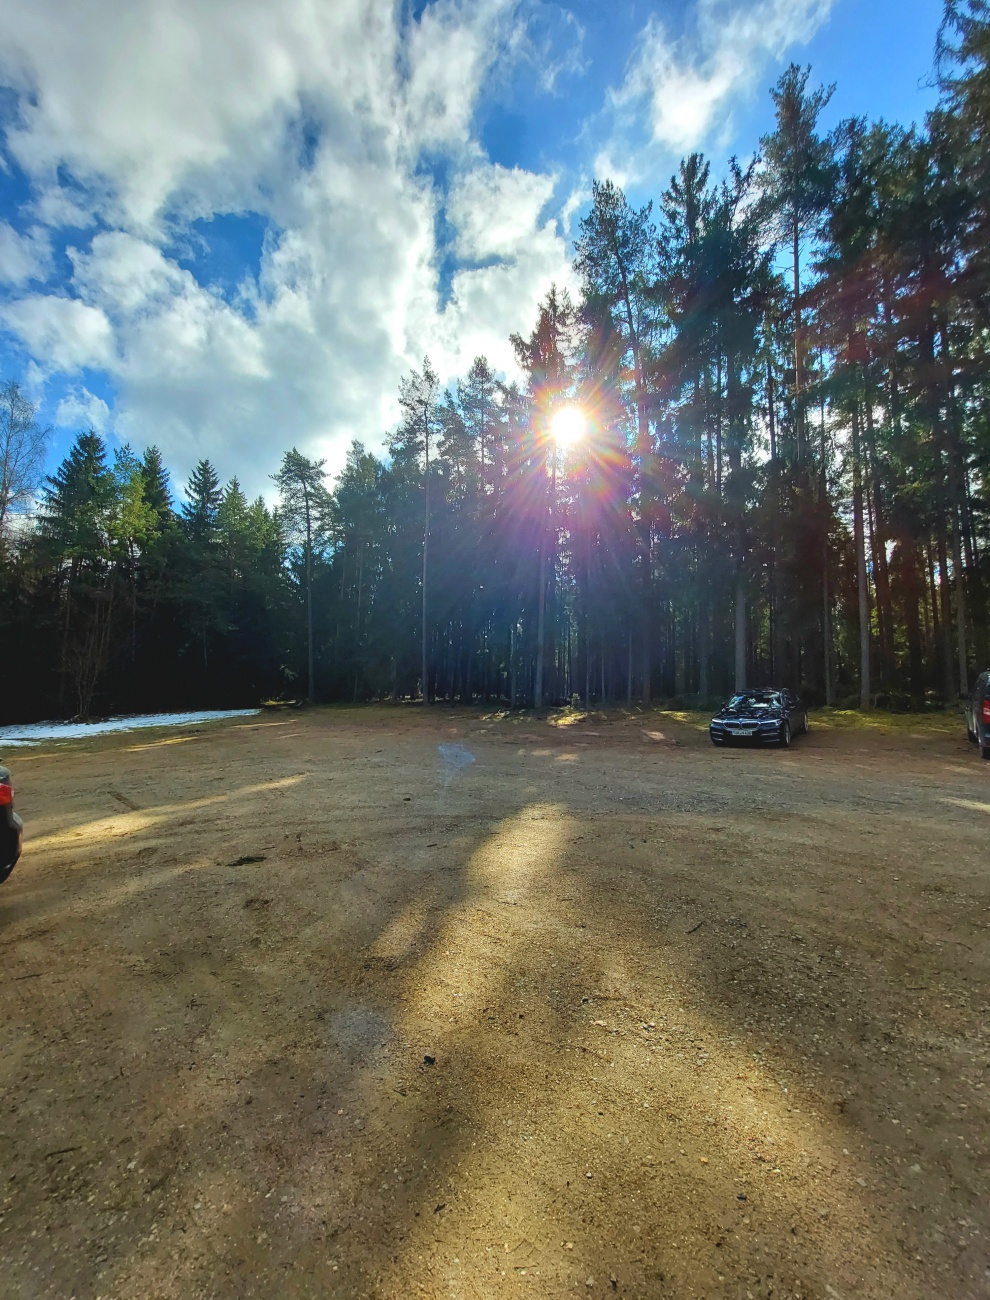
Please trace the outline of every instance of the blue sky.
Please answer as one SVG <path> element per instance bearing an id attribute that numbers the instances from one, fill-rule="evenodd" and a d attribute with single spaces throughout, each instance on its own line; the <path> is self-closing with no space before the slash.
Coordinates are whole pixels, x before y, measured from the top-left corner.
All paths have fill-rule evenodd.
<path id="1" fill-rule="evenodd" d="M 353 436 L 378 449 L 395 417 L 398 379 L 428 353 L 444 380 L 454 379 L 480 351 L 511 373 L 510 332 L 527 330 L 550 282 L 571 283 L 570 247 L 594 177 L 613 176 L 637 203 L 660 195 L 683 152 L 702 148 L 718 169 L 732 152 L 748 157 L 773 119 L 768 90 L 790 60 L 812 64 L 815 81 L 837 83 L 824 125 L 853 114 L 919 122 L 935 98 L 929 82 L 941 0 L 618 0 L 611 4 L 578 0 L 136 0 L 67 6 L 60 0 L 6 0 L 0 20 L 0 376 L 20 380 L 54 429 L 53 462 L 90 423 L 114 442 L 158 443 L 179 484 L 201 455 L 254 491 L 264 491 L 282 450 L 293 444 L 338 466 Z"/>

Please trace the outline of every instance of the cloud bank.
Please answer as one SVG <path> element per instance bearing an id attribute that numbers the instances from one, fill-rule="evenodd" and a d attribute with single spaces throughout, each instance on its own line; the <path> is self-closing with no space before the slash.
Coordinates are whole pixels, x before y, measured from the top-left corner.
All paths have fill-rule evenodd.
<path id="1" fill-rule="evenodd" d="M 508 335 L 531 328 L 537 304 L 552 282 L 571 283 L 566 231 L 588 192 L 587 178 L 493 163 L 482 146 L 475 120 L 485 95 L 521 70 L 546 95 L 558 97 L 590 75 L 584 29 L 565 8 L 539 0 L 134 0 L 128 1 L 8 0 L 0 9 L 0 98 L 8 174 L 23 177 L 24 198 L 0 225 L 0 327 L 17 348 L 22 374 L 47 399 L 55 422 L 72 431 L 88 422 L 140 447 L 156 441 L 180 482 L 202 455 L 253 490 L 264 489 L 281 451 L 294 444 L 338 467 L 353 436 L 378 449 L 397 416 L 397 381 L 428 354 L 444 381 L 464 373 L 479 352 L 507 374 L 516 373 Z M 695 148 L 792 42 L 806 39 L 827 16 L 832 0 L 697 0 L 690 28 L 675 40 L 655 16 L 635 41 L 623 83 L 605 96 L 614 135 L 593 170 L 635 180 L 658 150 Z M 602 108 L 583 83 L 574 122 Z"/>
<path id="2" fill-rule="evenodd" d="M 181 477 L 202 454 L 256 488 L 262 486 L 280 450 L 294 443 L 338 465 L 352 436 L 377 446 L 395 416 L 398 378 L 428 353 L 444 378 L 463 372 L 480 350 L 501 368 L 513 366 L 508 334 L 529 327 L 539 296 L 569 275 L 564 238 L 543 212 L 554 192 L 554 178 L 491 165 L 473 135 L 472 120 L 484 79 L 519 46 L 526 21 L 514 0 L 437 0 L 414 19 L 382 0 L 136 0 L 124 7 L 106 0 L 68 8 L 58 0 L 10 0 L 0 15 L 0 77 L 17 95 L 17 116 L 6 125 L 8 154 L 31 182 L 19 229 L 0 224 L 0 279 L 11 287 L 0 306 L 0 320 L 46 376 L 58 376 L 72 391 L 58 406 L 59 421 L 106 410 L 83 385 L 83 370 L 105 372 L 115 391 L 114 431 L 139 446 L 156 440 Z M 211 278 L 213 225 L 249 214 L 264 233 L 255 266 L 226 288 Z M 64 246 L 66 271 L 51 283 L 51 239 Z M 441 220 L 454 232 L 445 246 L 437 237 Z M 450 290 L 441 302 L 442 271 Z"/>

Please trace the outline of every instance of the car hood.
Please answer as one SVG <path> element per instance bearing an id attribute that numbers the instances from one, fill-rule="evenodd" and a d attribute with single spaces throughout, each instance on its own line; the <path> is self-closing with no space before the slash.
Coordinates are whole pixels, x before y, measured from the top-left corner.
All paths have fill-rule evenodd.
<path id="1" fill-rule="evenodd" d="M 718 720 L 729 721 L 745 721 L 756 722 L 770 720 L 778 720 L 784 716 L 784 711 L 778 707 L 770 708 L 737 710 L 731 709 L 724 709 L 716 715 Z"/>

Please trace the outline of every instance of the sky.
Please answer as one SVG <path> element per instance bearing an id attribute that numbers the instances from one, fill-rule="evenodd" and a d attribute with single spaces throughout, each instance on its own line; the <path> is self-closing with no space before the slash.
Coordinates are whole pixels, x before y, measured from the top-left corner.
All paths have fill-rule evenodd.
<path id="1" fill-rule="evenodd" d="M 769 89 L 790 61 L 812 65 L 812 82 L 837 85 L 823 127 L 851 115 L 919 123 L 933 103 L 932 56 L 942 0 L 425 0 L 44 0 L 6 0 L 0 11 L 0 379 L 17 379 L 52 429 L 52 467 L 90 426 L 114 446 L 158 444 L 178 487 L 202 456 L 253 494 L 271 495 L 270 475 L 291 445 L 339 469 L 352 438 L 377 451 L 398 418 L 398 381 L 428 355 L 445 384 L 466 372 L 476 354 L 514 378 L 510 333 L 529 331 L 550 283 L 576 288 L 570 257 L 594 179 L 613 178 L 636 204 L 660 197 L 683 154 L 702 149 L 718 171 L 732 153 L 748 159 L 773 121 Z"/>

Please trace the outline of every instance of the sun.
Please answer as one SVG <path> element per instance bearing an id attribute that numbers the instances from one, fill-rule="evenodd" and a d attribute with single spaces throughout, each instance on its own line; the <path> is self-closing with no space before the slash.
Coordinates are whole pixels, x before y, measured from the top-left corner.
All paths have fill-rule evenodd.
<path id="1" fill-rule="evenodd" d="M 551 420 L 551 433 L 558 446 L 565 449 L 579 441 L 583 436 L 586 430 L 587 421 L 583 411 L 575 406 L 568 405 L 560 408 L 555 412 Z"/>

